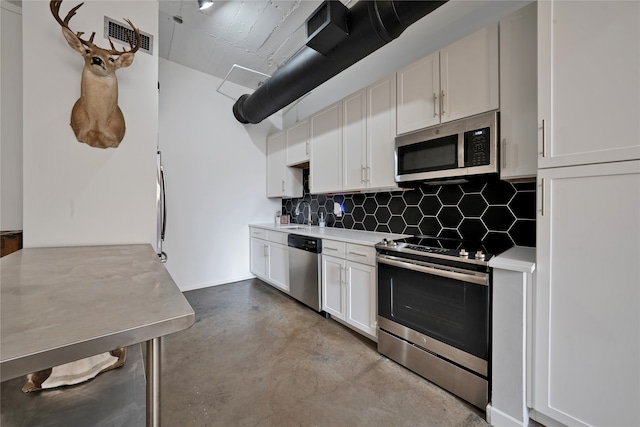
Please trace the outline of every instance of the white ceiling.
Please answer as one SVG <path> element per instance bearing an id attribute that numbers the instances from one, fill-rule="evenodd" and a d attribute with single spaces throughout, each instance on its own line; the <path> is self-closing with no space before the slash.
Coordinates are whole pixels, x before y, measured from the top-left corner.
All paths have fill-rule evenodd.
<path id="1" fill-rule="evenodd" d="M 159 31 L 158 44 L 160 57 L 220 78 L 225 78 L 235 64 L 270 76 L 304 45 L 306 37 L 305 20 L 322 4 L 322 0 L 215 0 L 214 6 L 202 11 L 198 10 L 198 0 L 159 0 Z M 491 22 L 495 22 L 503 16 L 523 6 L 532 0 L 452 0 L 414 25 L 423 29 L 416 33 L 423 43 L 403 47 L 402 43 L 395 43 L 399 49 L 407 49 L 420 56 L 429 53 Z M 235 68 L 227 80 L 255 90 L 263 80 L 267 80 L 264 76 Z M 339 0 L 351 8 L 359 0 Z M 174 17 L 180 17 L 183 23 L 178 23 Z"/>
<path id="2" fill-rule="evenodd" d="M 234 64 L 270 75 L 304 45 L 306 34 L 304 25 L 305 21 L 323 1 L 321 0 L 270 1 L 264 0 L 216 0 L 213 6 L 200 12 L 196 0 L 161 0 L 159 4 L 159 55 L 163 58 L 217 77 L 224 78 L 231 69 Z M 247 87 L 254 88 L 267 77 L 236 69 L 228 79 Z M 182 23 L 176 22 L 175 16 L 182 18 Z M 351 0 L 341 0 L 345 5 Z"/>

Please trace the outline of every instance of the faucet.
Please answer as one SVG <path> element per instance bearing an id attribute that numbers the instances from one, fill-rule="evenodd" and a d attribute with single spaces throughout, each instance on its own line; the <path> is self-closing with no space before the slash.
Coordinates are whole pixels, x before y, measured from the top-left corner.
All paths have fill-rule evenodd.
<path id="1" fill-rule="evenodd" d="M 310 229 L 312 225 L 311 214 L 311 206 L 309 202 L 303 201 L 299 201 L 295 209 L 295 212 L 294 212 L 296 216 L 300 214 L 300 205 L 304 205 L 305 203 L 308 207 L 309 213 L 309 222 L 308 224 Z M 303 214 L 304 216 L 304 212 L 303 210 Z M 304 221 L 303 219 L 303 223 L 304 225 Z"/>

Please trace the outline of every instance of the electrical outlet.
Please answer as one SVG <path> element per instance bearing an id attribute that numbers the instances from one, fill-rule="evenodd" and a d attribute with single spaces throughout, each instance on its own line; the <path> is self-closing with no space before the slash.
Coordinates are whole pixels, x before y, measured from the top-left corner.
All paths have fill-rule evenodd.
<path id="1" fill-rule="evenodd" d="M 334 202 L 334 210 L 333 212 L 335 216 L 339 218 L 342 217 L 342 212 L 343 214 L 342 208 L 340 204 L 336 202 Z"/>

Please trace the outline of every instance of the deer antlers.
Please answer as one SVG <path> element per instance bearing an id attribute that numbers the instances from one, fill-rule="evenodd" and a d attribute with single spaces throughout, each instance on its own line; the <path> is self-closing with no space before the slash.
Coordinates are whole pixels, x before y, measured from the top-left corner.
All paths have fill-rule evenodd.
<path id="1" fill-rule="evenodd" d="M 50 9 L 57 22 L 64 28 L 73 33 L 73 31 L 68 26 L 70 19 L 74 16 L 76 12 L 84 3 L 81 3 L 70 10 L 63 21 L 59 15 L 62 0 L 50 1 Z M 141 38 L 139 29 L 135 27 L 129 19 L 124 20 L 130 25 L 134 32 L 136 39 L 135 46 L 133 43 L 128 33 L 126 33 L 129 44 L 131 48 L 128 52 L 124 47 L 122 51 L 118 51 L 113 44 L 113 43 L 109 37 L 109 41 L 111 48 L 108 52 L 113 55 L 121 55 L 127 53 L 135 53 L 139 49 L 141 42 Z M 84 32 L 78 32 L 74 35 L 81 41 L 83 45 L 90 47 L 93 43 L 93 40 L 96 33 L 93 32 L 88 41 L 81 38 Z"/>

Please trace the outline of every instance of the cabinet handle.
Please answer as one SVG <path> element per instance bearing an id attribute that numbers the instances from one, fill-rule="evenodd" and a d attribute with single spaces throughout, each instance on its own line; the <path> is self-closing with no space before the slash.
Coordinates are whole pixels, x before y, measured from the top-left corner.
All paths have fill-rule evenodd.
<path id="1" fill-rule="evenodd" d="M 443 115 L 445 114 L 444 102 L 445 94 L 443 89 L 441 92 L 441 110 L 440 114 Z"/>
<path id="2" fill-rule="evenodd" d="M 269 253 L 268 255 L 268 247 L 269 249 L 268 245 L 263 245 L 264 252 L 264 256 L 267 257 L 268 257 Z"/>
<path id="3" fill-rule="evenodd" d="M 324 245 L 323 250 L 327 250 L 338 251 L 338 250 L 339 249 L 335 248 L 325 246 Z"/>
<path id="4" fill-rule="evenodd" d="M 546 121 L 544 118 L 542 121 L 542 157 L 546 157 Z"/>
<path id="5" fill-rule="evenodd" d="M 308 141 L 305 144 L 306 155 L 308 156 L 309 154 L 309 145 L 310 145 Z"/>
<path id="6" fill-rule="evenodd" d="M 433 93 L 433 99 L 434 117 L 437 117 L 437 94 L 435 93 Z"/>
<path id="7" fill-rule="evenodd" d="M 285 190 L 285 180 L 282 180 L 282 191 L 284 194 Z"/>
<path id="8" fill-rule="evenodd" d="M 501 152 L 502 160 L 502 167 L 505 168 L 507 167 L 507 147 L 506 138 L 503 138 L 502 143 L 502 154 Z"/>
<path id="9" fill-rule="evenodd" d="M 361 166 L 361 183 L 364 183 L 366 180 L 365 172 L 366 168 L 363 166 Z"/>
<path id="10" fill-rule="evenodd" d="M 370 182 L 371 178 L 370 179 L 371 175 L 370 168 L 368 165 L 366 168 L 367 173 L 366 174 L 366 181 L 369 182 Z"/>
<path id="11" fill-rule="evenodd" d="M 545 178 L 542 178 L 541 181 L 541 216 L 544 216 L 545 214 Z"/>
<path id="12" fill-rule="evenodd" d="M 365 254 L 355 252 L 351 251 L 347 253 L 349 253 L 350 254 L 363 257 L 367 257 L 367 255 Z"/>

